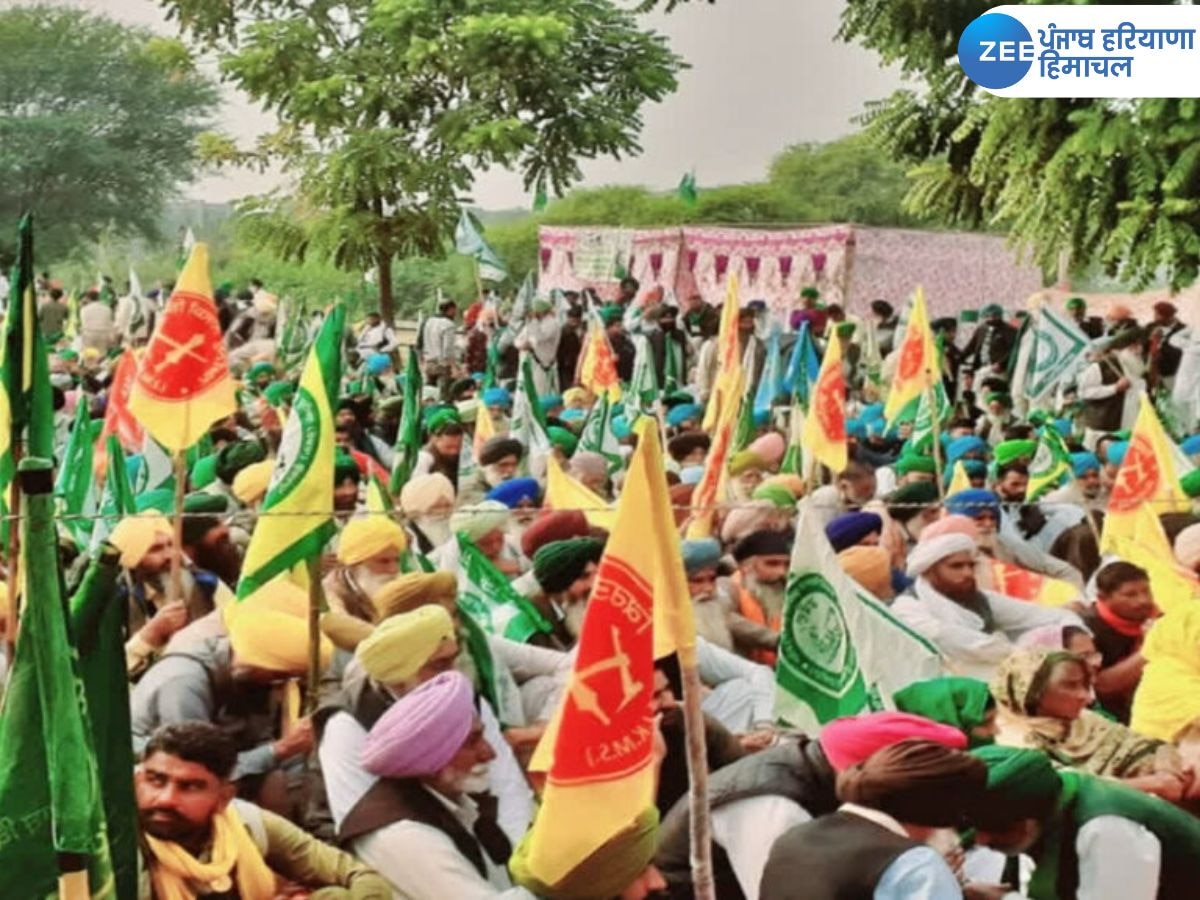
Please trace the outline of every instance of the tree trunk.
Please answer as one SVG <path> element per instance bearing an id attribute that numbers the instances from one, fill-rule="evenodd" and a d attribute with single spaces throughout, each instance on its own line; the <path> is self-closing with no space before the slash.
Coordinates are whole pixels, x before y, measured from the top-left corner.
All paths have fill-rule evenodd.
<path id="1" fill-rule="evenodd" d="M 386 251 L 380 251 L 377 255 L 377 266 L 379 297 L 379 310 L 382 320 L 389 325 L 394 325 L 394 305 L 392 293 L 392 258 L 390 253 Z"/>

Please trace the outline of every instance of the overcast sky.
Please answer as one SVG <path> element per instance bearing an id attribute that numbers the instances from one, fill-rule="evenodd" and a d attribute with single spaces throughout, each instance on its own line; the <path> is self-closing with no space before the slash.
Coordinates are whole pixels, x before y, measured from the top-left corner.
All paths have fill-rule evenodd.
<path id="1" fill-rule="evenodd" d="M 668 35 L 673 48 L 693 66 L 682 76 L 679 90 L 662 104 L 646 106 L 641 157 L 625 161 L 597 160 L 584 166 L 584 185 L 640 184 L 661 190 L 675 186 L 683 172 L 694 168 L 700 186 L 760 180 L 772 157 L 789 144 L 834 139 L 854 129 L 851 121 L 866 101 L 886 96 L 900 84 L 898 74 L 881 69 L 872 53 L 834 41 L 842 0 L 719 0 L 714 6 L 696 1 L 670 15 L 658 14 L 646 17 L 649 24 Z M 86 8 L 167 33 L 174 32 L 153 0 L 52 0 L 62 5 Z M 270 127 L 270 119 L 238 92 L 227 88 L 219 128 L 246 143 L 259 132 Z M 247 172 L 205 178 L 185 190 L 189 196 L 213 200 L 230 200 L 274 186 L 271 181 Z M 479 175 L 473 201 L 487 209 L 528 205 L 518 175 L 493 171 Z M 203 65 L 211 73 L 216 67 L 208 60 Z M 15 5 L 9 0 L 0 0 L 0 6 Z"/>

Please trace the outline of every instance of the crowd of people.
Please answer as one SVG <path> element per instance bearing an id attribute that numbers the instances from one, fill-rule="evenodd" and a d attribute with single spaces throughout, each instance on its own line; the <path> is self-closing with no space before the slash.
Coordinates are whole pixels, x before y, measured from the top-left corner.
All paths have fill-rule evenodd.
<path id="1" fill-rule="evenodd" d="M 590 291 L 535 298 L 514 309 L 487 296 L 462 309 L 449 299 L 420 324 L 412 347 L 375 311 L 345 335 L 346 373 L 336 405 L 335 533 L 320 562 L 324 600 L 319 689 L 310 717 L 294 713 L 310 664 L 306 589 L 283 577 L 259 590 L 253 616 L 232 600 L 301 372 L 284 351 L 312 336 L 319 317 L 293 320 L 285 340 L 282 306 L 266 285 L 219 286 L 215 299 L 239 384 L 239 412 L 211 427 L 203 454 L 191 460 L 184 503 L 182 596 L 169 589 L 174 544 L 168 492 L 148 490 L 106 539 L 120 552 L 145 895 L 163 900 L 297 896 L 442 900 L 490 897 L 692 897 L 688 758 L 678 666 L 658 660 L 652 694 L 657 774 L 655 804 L 558 882 L 544 883 L 530 865 L 529 837 L 544 777 L 529 762 L 563 698 L 607 536 L 594 515 L 620 498 L 640 416 L 657 417 L 698 643 L 716 896 L 723 898 L 1191 898 L 1200 866 L 1200 604 L 1200 516 L 1177 512 L 1159 517 L 1190 597 L 1159 597 L 1145 560 L 1101 554 L 1100 534 L 1143 397 L 1168 394 L 1190 333 L 1166 302 L 1143 324 L 1125 307 L 1094 318 L 1078 298 L 1062 310 L 1092 342 L 1086 362 L 1037 409 L 1012 384 L 1024 317 L 995 304 L 934 321 L 948 410 L 929 438 L 914 435 L 914 420 L 887 421 L 883 408 L 905 334 L 904 310 L 880 299 L 855 315 L 806 288 L 786 322 L 752 299 L 737 313 L 737 350 L 752 381 L 804 339 L 820 359 L 830 341 L 842 346 L 850 461 L 840 473 L 795 464 L 789 395 L 753 409 L 724 468 L 711 537 L 683 537 L 700 512 L 692 500 L 716 447 L 704 411 L 720 375 L 718 307 L 625 280 L 607 301 Z M 777 719 L 775 666 L 789 603 L 789 570 L 798 515 L 816 516 L 839 565 L 859 588 L 937 650 L 942 670 L 806 735 Z M 49 274 L 38 281 L 39 326 L 50 347 L 59 441 L 65 444 L 81 403 L 103 418 L 121 352 L 147 342 L 164 298 L 94 287 L 74 314 Z M 612 453 L 585 432 L 601 402 L 581 374 L 593 336 L 601 332 L 626 394 L 609 408 Z M 465 552 L 505 589 L 522 628 L 507 627 L 464 594 Z M 1041 436 L 1052 429 L 1069 452 L 1069 471 L 1034 502 L 1026 495 Z M 400 427 L 408 399 L 419 398 L 421 449 L 403 483 L 387 487 L 404 451 Z M 546 480 L 557 469 L 597 499 L 596 509 L 552 507 Z M 532 447 L 517 425 L 530 382 L 549 447 Z M 1200 435 L 1175 434 L 1179 458 L 1200 459 Z M 89 550 L 63 541 L 69 574 Z M 149 466 L 149 452 L 131 448 L 130 471 Z M 406 354 L 417 354 L 421 385 L 411 386 Z M 1178 487 L 1200 496 L 1199 473 Z"/>

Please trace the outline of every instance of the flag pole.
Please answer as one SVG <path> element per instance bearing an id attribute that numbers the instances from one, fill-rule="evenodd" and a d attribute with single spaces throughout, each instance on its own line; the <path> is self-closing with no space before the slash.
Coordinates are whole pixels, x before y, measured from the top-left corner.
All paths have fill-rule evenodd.
<path id="1" fill-rule="evenodd" d="M 320 615 L 325 605 L 322 587 L 319 557 L 313 557 L 306 561 L 308 576 L 308 624 L 309 652 L 306 693 L 304 707 L 305 715 L 310 716 L 316 711 L 319 691 L 320 663 Z"/>
<path id="2" fill-rule="evenodd" d="M 689 778 L 690 862 L 693 886 L 693 897 L 697 900 L 716 900 L 712 863 L 710 811 L 708 797 L 708 767 L 704 717 L 702 709 L 702 688 L 694 652 L 679 654 L 683 691 L 687 762 Z"/>
<path id="3" fill-rule="evenodd" d="M 87 900 L 91 897 L 87 866 L 87 857 L 81 854 L 71 853 L 57 853 L 57 861 L 59 870 L 58 885 L 58 897 L 62 900 Z"/>
<path id="4" fill-rule="evenodd" d="M 19 619 L 19 571 L 20 550 L 19 537 L 20 531 L 21 493 L 15 473 L 10 485 L 9 506 L 9 543 L 7 561 L 8 592 L 6 641 L 6 654 L 10 667 L 14 658 Z M 22 456 L 20 442 L 12 441 L 12 452 L 14 468 L 19 465 Z"/>
<path id="5" fill-rule="evenodd" d="M 182 600 L 183 591 L 182 586 L 183 531 L 184 513 L 183 508 L 186 483 L 186 451 L 176 451 L 174 458 L 174 502 L 175 514 L 173 534 L 173 551 L 171 561 L 168 604 Z"/>
<path id="6" fill-rule="evenodd" d="M 933 376 L 929 369 L 925 370 L 925 394 L 928 407 L 930 411 L 932 452 L 935 470 L 935 481 L 938 493 L 939 502 L 945 501 L 945 486 L 943 480 L 943 469 L 942 450 L 940 440 L 940 425 L 933 383 Z"/>

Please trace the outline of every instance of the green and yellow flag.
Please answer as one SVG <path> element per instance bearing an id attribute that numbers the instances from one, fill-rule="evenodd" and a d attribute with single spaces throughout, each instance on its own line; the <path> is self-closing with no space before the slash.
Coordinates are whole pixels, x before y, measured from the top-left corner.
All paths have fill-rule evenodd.
<path id="1" fill-rule="evenodd" d="M 11 459 L 12 447 L 25 435 L 25 455 L 54 459 L 54 427 L 48 364 L 36 314 L 34 295 L 34 272 L 32 216 L 27 214 L 21 218 L 18 230 L 18 258 L 10 279 L 10 295 L 5 327 L 2 370 L 5 396 L 0 408 L 0 425 L 6 413 L 9 424 L 0 438 L 0 460 L 8 456 L 8 464 L 0 462 L 0 481 L 6 483 L 11 480 L 13 469 Z"/>
<path id="2" fill-rule="evenodd" d="M 1063 479 L 1071 470 L 1070 454 L 1057 429 L 1052 426 L 1047 426 L 1042 429 L 1036 453 L 1029 467 L 1029 476 L 1026 493 L 1026 502 L 1033 502 L 1049 491 L 1059 486 Z"/>
<path id="3" fill-rule="evenodd" d="M 335 530 L 333 519 L 333 500 L 335 448 L 333 406 L 340 380 L 340 346 L 344 325 L 344 309 L 339 303 L 329 312 L 310 351 L 283 434 L 272 479 L 262 507 L 262 515 L 249 543 L 237 591 L 238 599 L 245 599 L 273 578 L 320 554 Z"/>

